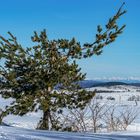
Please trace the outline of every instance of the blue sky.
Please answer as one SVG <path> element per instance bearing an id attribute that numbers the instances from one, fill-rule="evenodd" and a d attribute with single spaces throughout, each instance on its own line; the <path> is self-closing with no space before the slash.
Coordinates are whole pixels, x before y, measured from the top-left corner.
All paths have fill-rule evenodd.
<path id="1" fill-rule="evenodd" d="M 95 35 L 96 31 L 96 27 L 98 24 L 105 25 L 110 17 L 115 14 L 115 13 L 122 3 L 122 2 L 126 1 L 126 5 L 123 7 L 129 12 L 120 19 L 119 25 L 125 23 L 127 26 L 124 32 L 116 41 L 116 42 L 105 48 L 103 54 L 100 56 L 80 61 L 79 64 L 82 69 L 82 71 L 87 73 L 87 78 L 92 79 L 96 77 L 124 77 L 124 78 L 133 76 L 136 77 L 140 77 L 140 47 L 139 43 L 140 35 L 140 7 L 139 9 L 140 1 L 138 0 L 101 0 L 5 0 L 1 1 L 0 14 L 0 20 L 1 18 L 0 27 L 0 34 L 6 37 L 7 35 L 7 31 L 11 31 L 25 47 L 30 46 L 31 44 L 30 36 L 31 36 L 34 30 L 40 31 L 45 28 L 47 29 L 48 35 L 50 39 L 57 38 L 70 38 L 74 37 L 82 43 L 87 42 L 93 42 Z"/>

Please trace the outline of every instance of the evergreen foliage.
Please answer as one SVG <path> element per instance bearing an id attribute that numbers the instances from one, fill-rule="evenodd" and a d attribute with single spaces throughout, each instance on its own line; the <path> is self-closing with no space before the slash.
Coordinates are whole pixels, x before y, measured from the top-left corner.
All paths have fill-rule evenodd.
<path id="1" fill-rule="evenodd" d="M 86 75 L 81 73 L 81 70 L 76 62 L 77 59 L 82 59 L 91 57 L 94 55 L 100 55 L 103 48 L 113 42 L 123 31 L 125 25 L 119 27 L 117 24 L 117 20 L 127 11 L 122 11 L 122 6 L 118 11 L 113 18 L 110 18 L 104 29 L 100 26 L 97 26 L 97 32 L 94 43 L 86 43 L 82 45 L 73 38 L 71 40 L 63 39 L 53 40 L 49 40 L 47 36 L 45 29 L 39 34 L 36 32 L 34 32 L 34 36 L 30 37 L 35 44 L 33 47 L 25 48 L 20 45 L 17 41 L 17 38 L 9 32 L 7 33 L 10 35 L 10 39 L 6 39 L 0 35 L 0 62 L 0 92 L 3 98 L 11 98 L 15 99 L 11 104 L 11 105 L 6 107 L 1 116 L 2 118 L 9 114 L 19 115 L 21 116 L 29 112 L 35 111 L 39 110 L 39 109 L 43 111 L 43 115 L 39 124 L 37 128 L 42 129 L 57 130 L 61 129 L 61 122 L 53 116 L 56 113 L 63 113 L 63 108 L 70 108 L 68 109 L 79 108 L 84 109 L 85 105 L 92 99 L 95 94 L 94 92 L 89 92 L 82 89 L 78 83 L 79 81 L 84 80 Z"/>

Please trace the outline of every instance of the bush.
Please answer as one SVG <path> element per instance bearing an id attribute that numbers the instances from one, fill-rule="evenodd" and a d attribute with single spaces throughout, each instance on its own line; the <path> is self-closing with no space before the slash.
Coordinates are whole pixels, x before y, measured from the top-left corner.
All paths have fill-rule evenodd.
<path id="1" fill-rule="evenodd" d="M 97 94 L 96 99 L 98 99 L 102 100 L 103 98 L 103 96 L 99 95 L 98 96 Z"/>
<path id="2" fill-rule="evenodd" d="M 111 97 L 107 97 L 107 100 L 115 100 L 115 98 L 110 96 Z"/>
<path id="3" fill-rule="evenodd" d="M 134 95 L 130 97 L 129 96 L 128 101 L 140 101 L 140 95 Z"/>

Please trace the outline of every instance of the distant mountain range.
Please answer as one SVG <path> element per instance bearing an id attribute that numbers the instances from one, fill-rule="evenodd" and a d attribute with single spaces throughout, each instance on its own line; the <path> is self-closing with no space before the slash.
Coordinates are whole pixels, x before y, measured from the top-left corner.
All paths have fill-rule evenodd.
<path id="1" fill-rule="evenodd" d="M 85 81 L 81 81 L 79 82 L 81 87 L 84 88 L 98 87 L 101 86 L 101 87 L 110 86 L 122 85 L 135 86 L 140 87 L 140 81 L 138 80 L 121 80 L 117 81 L 103 80 L 83 80 Z"/>

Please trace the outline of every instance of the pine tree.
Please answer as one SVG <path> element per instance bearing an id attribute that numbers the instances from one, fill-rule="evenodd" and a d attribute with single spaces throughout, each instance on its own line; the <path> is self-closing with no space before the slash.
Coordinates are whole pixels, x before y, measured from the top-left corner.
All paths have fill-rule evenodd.
<path id="1" fill-rule="evenodd" d="M 82 59 L 91 57 L 94 55 L 100 55 L 104 47 L 115 41 L 119 34 L 123 32 L 125 25 L 119 27 L 117 24 L 117 20 L 127 11 L 122 11 L 122 6 L 118 11 L 113 18 L 110 18 L 104 30 L 101 26 L 97 26 L 97 32 L 95 40 L 93 43 L 86 43 L 82 45 L 73 38 L 71 40 L 63 39 L 53 40 L 49 40 L 45 30 L 40 33 L 34 32 L 34 36 L 30 38 L 36 44 L 32 47 L 27 48 L 23 48 L 17 41 L 16 37 L 8 31 L 9 36 L 10 34 L 10 39 L 6 39 L 0 35 L 1 42 L 0 49 L 0 92 L 3 98 L 11 98 L 15 99 L 11 104 L 11 105 L 6 107 L 1 116 L 2 118 L 9 114 L 20 115 L 25 115 L 26 113 L 39 110 L 39 109 L 43 111 L 43 115 L 40 122 L 38 126 L 39 129 L 52 129 L 59 130 L 61 127 L 61 123 L 52 115 L 55 113 L 63 113 L 63 108 L 70 108 L 68 109 L 79 108 L 84 109 L 87 103 L 92 99 L 95 94 L 94 92 L 89 92 L 81 88 L 78 81 L 84 80 L 86 75 L 81 73 L 81 70 L 76 62 L 77 59 Z"/>

